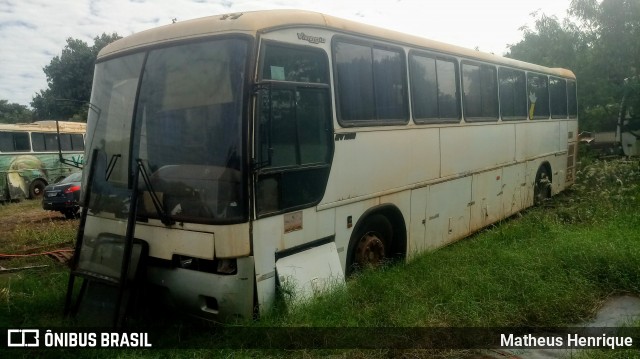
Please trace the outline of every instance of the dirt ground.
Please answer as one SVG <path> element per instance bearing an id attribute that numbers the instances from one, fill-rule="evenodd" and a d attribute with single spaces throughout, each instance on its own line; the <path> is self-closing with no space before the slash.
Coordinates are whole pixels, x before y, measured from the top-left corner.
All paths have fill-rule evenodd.
<path id="1" fill-rule="evenodd" d="M 79 220 L 66 220 L 64 215 L 58 212 L 43 210 L 39 200 L 25 200 L 17 203 L 8 203 L 0 204 L 0 254 L 7 255 L 13 255 L 33 253 L 43 249 L 73 248 L 74 234 L 77 229 Z M 6 261 L 9 257 L 3 256 Z"/>
<path id="2" fill-rule="evenodd" d="M 59 212 L 49 211 L 43 210 L 36 202 L 40 201 L 24 201 L 27 203 L 7 203 L 0 205 L 0 239 L 7 236 L 18 228 L 25 226 L 36 226 L 43 223 L 48 223 L 52 221 L 59 221 L 64 222 L 65 220 L 64 216 Z"/>

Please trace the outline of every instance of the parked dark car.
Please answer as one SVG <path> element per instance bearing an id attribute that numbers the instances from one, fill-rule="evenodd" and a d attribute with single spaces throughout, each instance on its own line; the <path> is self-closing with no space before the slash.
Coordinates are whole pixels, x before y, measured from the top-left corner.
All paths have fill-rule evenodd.
<path id="1" fill-rule="evenodd" d="M 62 180 L 54 184 L 51 184 L 45 187 L 42 199 L 42 207 L 46 210 L 58 211 L 64 214 L 67 219 L 78 218 L 80 208 L 79 205 L 81 186 L 82 172 L 77 172 L 68 176 Z"/>

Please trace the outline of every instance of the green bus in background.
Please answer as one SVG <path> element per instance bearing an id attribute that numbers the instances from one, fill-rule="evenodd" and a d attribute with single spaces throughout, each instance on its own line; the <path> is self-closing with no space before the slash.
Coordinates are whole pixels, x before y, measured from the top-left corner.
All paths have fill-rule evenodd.
<path id="1" fill-rule="evenodd" d="M 24 124 L 0 124 L 0 202 L 15 201 L 25 198 L 40 198 L 46 185 L 50 183 L 54 183 L 74 172 L 79 171 L 84 161 L 84 135 L 86 131 L 86 124 L 73 122 L 39 121 L 34 123 Z"/>

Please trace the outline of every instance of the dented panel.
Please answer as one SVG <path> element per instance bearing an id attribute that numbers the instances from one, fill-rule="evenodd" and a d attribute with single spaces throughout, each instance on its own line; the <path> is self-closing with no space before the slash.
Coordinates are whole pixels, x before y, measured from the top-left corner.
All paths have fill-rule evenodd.
<path id="1" fill-rule="evenodd" d="M 333 288 L 344 284 L 344 273 L 338 255 L 335 242 L 331 242 L 314 248 L 279 259 L 276 263 L 277 276 L 281 287 L 285 289 L 286 297 L 294 303 L 307 300 L 315 295 L 322 293 Z"/>
<path id="2" fill-rule="evenodd" d="M 466 177 L 430 186 L 428 196 L 426 226 L 426 244 L 427 248 L 436 248 L 452 242 L 469 234 L 470 213 L 471 201 L 471 188 L 472 176 Z"/>
<path id="3" fill-rule="evenodd" d="M 532 199 L 527 197 L 529 196 L 528 185 L 526 178 L 526 164 L 523 163 L 503 168 L 503 173 L 502 204 L 504 216 L 505 218 L 527 207 L 532 203 Z"/>
<path id="4" fill-rule="evenodd" d="M 244 256 L 249 256 L 251 249 L 250 242 L 249 223 L 231 225 L 214 227 L 215 241 L 216 257 L 221 258 L 232 258 Z"/>
<path id="5" fill-rule="evenodd" d="M 484 172 L 473 175 L 472 186 L 472 191 L 470 231 L 475 231 L 501 219 L 503 215 L 503 199 L 502 201 L 503 192 L 502 169 L 495 170 Z"/>

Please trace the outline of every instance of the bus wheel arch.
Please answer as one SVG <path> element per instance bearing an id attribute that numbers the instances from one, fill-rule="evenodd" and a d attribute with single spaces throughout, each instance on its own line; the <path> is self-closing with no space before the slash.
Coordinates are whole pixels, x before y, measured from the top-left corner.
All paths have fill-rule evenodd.
<path id="1" fill-rule="evenodd" d="M 29 188 L 29 192 L 28 194 L 30 199 L 37 199 L 43 196 L 44 188 L 46 187 L 47 183 L 44 179 L 38 178 L 39 179 L 35 179 L 30 183 Z"/>
<path id="2" fill-rule="evenodd" d="M 538 168 L 535 179 L 534 186 L 534 205 L 539 205 L 545 200 L 550 198 L 552 194 L 552 174 L 551 165 L 545 161 Z"/>
<path id="3" fill-rule="evenodd" d="M 367 210 L 360 218 L 355 226 L 350 239 L 347 251 L 345 274 L 349 276 L 356 270 L 365 267 L 375 267 L 389 260 L 400 259 L 404 259 L 406 255 L 406 227 L 404 219 L 399 209 L 395 205 L 385 204 Z"/>

